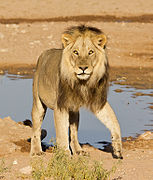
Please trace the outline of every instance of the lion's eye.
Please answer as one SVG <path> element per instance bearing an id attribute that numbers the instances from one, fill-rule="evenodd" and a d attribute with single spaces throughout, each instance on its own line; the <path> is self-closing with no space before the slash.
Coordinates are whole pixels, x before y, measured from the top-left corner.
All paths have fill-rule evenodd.
<path id="1" fill-rule="evenodd" d="M 77 50 L 74 50 L 73 53 L 78 56 L 79 54 Z"/>
<path id="2" fill-rule="evenodd" d="M 94 53 L 94 52 L 95 51 L 91 50 L 87 53 L 90 55 Z"/>

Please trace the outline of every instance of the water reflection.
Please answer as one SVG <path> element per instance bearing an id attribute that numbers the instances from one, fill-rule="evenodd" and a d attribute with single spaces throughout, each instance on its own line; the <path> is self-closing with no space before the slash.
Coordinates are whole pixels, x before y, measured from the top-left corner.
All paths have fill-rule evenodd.
<path id="1" fill-rule="evenodd" d="M 134 136 L 138 133 L 142 133 L 142 130 L 152 130 L 153 120 L 153 110 L 147 107 L 150 105 L 148 104 L 153 102 L 153 97 L 147 96 L 138 96 L 135 98 L 133 98 L 133 94 L 137 92 L 141 92 L 147 94 L 151 93 L 153 90 L 139 90 L 132 88 L 127 88 L 124 86 L 112 84 L 109 90 L 109 95 L 108 100 L 115 112 L 118 118 L 121 128 L 122 133 L 122 137 L 127 136 Z M 0 118 L 5 118 L 3 117 L 10 116 L 13 120 L 17 121 L 22 121 L 26 119 L 31 119 L 32 99 L 32 79 L 23 79 L 22 80 L 23 76 L 16 75 L 18 76 L 7 75 L 3 76 L 0 76 Z M 104 141 L 110 141 L 110 134 L 106 127 L 98 121 L 92 113 L 84 109 L 81 109 L 80 117 L 79 138 L 80 143 L 89 143 L 97 147 L 102 146 L 95 142 Z M 50 138 L 56 136 L 54 127 L 53 114 L 52 110 L 48 110 L 44 121 L 42 127 L 46 129 L 49 135 L 43 141 L 49 142 Z M 115 92 L 114 89 L 121 89 L 120 93 Z"/>

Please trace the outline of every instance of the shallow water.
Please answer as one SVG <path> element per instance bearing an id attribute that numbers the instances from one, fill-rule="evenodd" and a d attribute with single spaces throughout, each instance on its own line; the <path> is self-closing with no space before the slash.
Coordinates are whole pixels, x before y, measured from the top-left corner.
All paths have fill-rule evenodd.
<path id="1" fill-rule="evenodd" d="M 153 130 L 153 110 L 149 108 L 149 103 L 153 103 L 153 97 L 147 96 L 139 96 L 134 98 L 133 94 L 137 92 L 141 92 L 147 94 L 151 93 L 153 90 L 143 90 L 131 88 L 125 86 L 117 85 L 113 83 L 112 84 L 109 89 L 109 93 L 108 100 L 115 112 L 119 121 L 121 128 L 122 133 L 122 137 L 129 136 L 135 136 L 140 133 L 141 133 L 145 130 Z M 17 122 L 22 121 L 26 119 L 31 119 L 32 99 L 32 79 L 23 79 L 22 76 L 5 75 L 0 77 L 0 118 L 3 118 L 9 116 Z M 84 109 L 81 109 L 80 116 L 79 139 L 80 143 L 89 143 L 95 146 L 100 148 L 102 144 L 98 144 L 97 142 L 106 141 L 110 141 L 110 134 L 106 127 L 97 120 L 93 114 Z M 46 129 L 48 133 L 47 137 L 43 141 L 49 143 L 50 139 L 56 136 L 54 127 L 53 114 L 52 110 L 48 110 L 45 118 L 43 122 L 42 128 Z M 118 93 L 113 90 L 118 89 L 124 90 L 120 93 Z"/>

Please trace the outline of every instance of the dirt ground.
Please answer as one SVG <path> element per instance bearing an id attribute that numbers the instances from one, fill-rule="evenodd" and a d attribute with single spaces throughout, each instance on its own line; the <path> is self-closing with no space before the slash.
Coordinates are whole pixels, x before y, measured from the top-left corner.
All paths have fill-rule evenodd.
<path id="1" fill-rule="evenodd" d="M 107 36 L 108 40 L 107 47 L 107 53 L 111 68 L 111 75 L 110 79 L 118 83 L 143 89 L 153 89 L 153 7 L 153 0 L 135 0 L 131 1 L 127 0 L 123 0 L 112 1 L 114 0 L 101 1 L 97 0 L 93 1 L 86 0 L 82 1 L 62 0 L 58 0 L 54 1 L 48 0 L 43 1 L 39 0 L 24 0 L 20 1 L 16 0 L 6 0 L 0 2 L 0 74 L 10 73 L 17 74 L 27 74 L 32 75 L 38 58 L 43 50 L 51 48 L 61 48 L 61 34 L 67 27 L 75 25 L 84 24 L 94 26 L 102 29 Z M 10 171 L 6 172 L 0 174 L 0 179 L 17 179 L 17 174 L 21 180 L 22 169 L 30 165 L 30 161 L 29 153 L 30 145 L 26 140 L 31 136 L 31 129 L 16 123 L 9 118 L 0 119 L 0 159 L 4 159 L 7 167 L 10 167 Z M 126 180 L 149 180 L 153 179 L 153 136 L 150 131 L 137 139 L 129 138 L 123 141 L 123 154 L 124 158 L 119 165 L 116 173 L 112 179 L 117 180 L 121 179 Z M 109 168 L 116 160 L 112 159 L 111 153 L 105 152 L 91 147 L 83 146 L 90 152 L 92 159 L 103 159 L 105 167 Z M 49 158 L 50 154 L 48 151 L 45 158 Z"/>
<path id="2" fill-rule="evenodd" d="M 112 177 L 111 179 L 118 180 L 122 179 L 127 180 L 131 179 L 136 180 L 136 179 L 141 180 L 151 180 L 153 176 L 153 170 L 152 172 L 153 162 L 153 132 L 148 131 L 136 138 L 129 137 L 123 139 L 123 155 L 124 159 L 118 162 L 118 160 L 112 158 L 111 150 L 110 146 L 106 146 L 105 150 L 99 150 L 89 145 L 83 145 L 83 149 L 90 154 L 90 158 L 98 161 L 102 161 L 104 168 L 110 169 L 114 164 L 118 164 L 116 173 Z M 29 154 L 30 152 L 30 142 L 26 141 L 31 137 L 31 127 L 25 126 L 21 123 L 16 123 L 9 117 L 0 120 L 1 137 L 0 138 L 0 179 L 13 180 L 25 178 L 23 179 L 32 179 L 28 177 L 31 172 L 31 164 L 32 160 Z M 45 155 L 43 158 L 44 162 L 50 160 L 52 153 L 51 147 L 48 151 L 47 149 Z"/>

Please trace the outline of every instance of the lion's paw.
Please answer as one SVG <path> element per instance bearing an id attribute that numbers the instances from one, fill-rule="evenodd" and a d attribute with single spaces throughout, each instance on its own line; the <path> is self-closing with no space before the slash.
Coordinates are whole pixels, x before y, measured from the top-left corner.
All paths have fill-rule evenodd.
<path id="1" fill-rule="evenodd" d="M 80 150 L 76 152 L 77 155 L 88 156 L 89 156 L 89 152 L 87 152 L 83 150 Z"/>
<path id="2" fill-rule="evenodd" d="M 119 159 L 123 159 L 122 152 L 122 145 L 120 141 L 117 141 L 112 143 L 113 151 L 113 158 Z"/>
<path id="3" fill-rule="evenodd" d="M 40 152 L 31 152 L 30 154 L 32 157 L 37 156 L 44 156 L 46 154 L 42 151 L 38 151 Z"/>
<path id="4" fill-rule="evenodd" d="M 118 159 L 123 159 L 122 153 L 119 151 L 113 151 L 113 158 Z"/>

